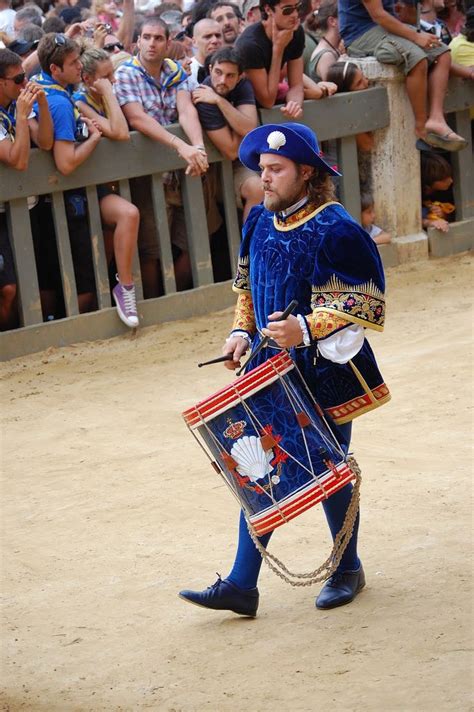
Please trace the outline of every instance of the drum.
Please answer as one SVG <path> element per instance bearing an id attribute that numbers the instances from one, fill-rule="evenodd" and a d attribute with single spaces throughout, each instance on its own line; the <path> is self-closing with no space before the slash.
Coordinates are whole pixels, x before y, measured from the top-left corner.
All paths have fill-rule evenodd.
<path id="1" fill-rule="evenodd" d="M 322 410 L 314 400 L 289 354 L 284 350 L 183 413 L 184 420 L 208 456 L 217 472 L 221 474 L 243 509 L 256 534 L 260 536 L 287 522 L 319 502 L 327 498 L 351 481 L 355 476 L 346 461 L 344 453 L 325 420 Z"/>

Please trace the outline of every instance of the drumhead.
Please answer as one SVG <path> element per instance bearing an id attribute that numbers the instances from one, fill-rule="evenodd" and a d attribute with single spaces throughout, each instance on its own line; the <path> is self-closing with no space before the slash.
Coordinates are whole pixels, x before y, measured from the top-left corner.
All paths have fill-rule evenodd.
<path id="1" fill-rule="evenodd" d="M 281 351 L 254 369 L 238 378 L 206 399 L 183 412 L 183 417 L 188 426 L 193 429 L 231 408 L 241 400 L 244 400 L 254 394 L 290 371 L 295 367 L 294 363 L 287 351 Z"/>

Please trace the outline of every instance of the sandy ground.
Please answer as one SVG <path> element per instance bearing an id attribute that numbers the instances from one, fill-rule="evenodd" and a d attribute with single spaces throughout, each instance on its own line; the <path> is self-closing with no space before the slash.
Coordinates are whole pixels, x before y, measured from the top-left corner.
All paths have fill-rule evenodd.
<path id="1" fill-rule="evenodd" d="M 471 539 L 469 413 L 471 402 L 470 300 L 472 277 L 470 257 L 465 256 L 401 267 L 388 273 L 388 320 L 385 333 L 370 337 L 393 397 L 390 404 L 356 421 L 353 446 L 364 473 L 360 550 L 369 584 L 354 604 L 329 612 L 316 611 L 313 599 L 319 588 L 291 588 L 264 568 L 260 581 L 261 602 L 258 619 L 252 620 L 186 605 L 176 595 L 180 587 L 203 587 L 215 581 L 215 571 L 227 574 L 233 556 L 238 506 L 186 430 L 179 413 L 230 380 L 230 375 L 221 365 L 198 370 L 195 363 L 218 354 L 231 319 L 231 310 L 208 317 L 146 329 L 136 336 L 58 350 L 3 364 L 2 587 L 3 591 L 2 710 L 48 712 L 159 710 L 165 712 L 238 712 L 242 710 L 308 712 L 315 710 L 454 711 L 472 709 Z M 327 556 L 330 546 L 322 510 L 317 507 L 277 532 L 271 549 L 295 570 L 311 570 Z"/>

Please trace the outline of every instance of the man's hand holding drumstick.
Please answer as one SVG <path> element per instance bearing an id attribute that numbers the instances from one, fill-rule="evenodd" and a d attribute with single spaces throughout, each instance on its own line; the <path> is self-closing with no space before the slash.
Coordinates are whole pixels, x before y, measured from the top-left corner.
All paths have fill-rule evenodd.
<path id="1" fill-rule="evenodd" d="M 282 348 L 289 348 L 303 342 L 303 334 L 298 319 L 290 314 L 298 305 L 297 300 L 292 300 L 284 311 L 276 311 L 269 315 L 267 327 L 262 329 L 263 338 L 258 347 L 254 351 L 246 364 L 246 368 L 250 360 L 272 339 Z M 249 347 L 249 340 L 237 334 L 228 338 L 223 349 L 223 355 L 230 357 L 224 361 L 226 368 L 231 370 L 235 370 L 240 367 L 240 359 L 246 352 Z"/>
<path id="2" fill-rule="evenodd" d="M 240 359 L 247 351 L 250 345 L 248 340 L 241 336 L 235 335 L 237 336 L 232 336 L 227 339 L 222 351 L 223 355 L 232 356 L 232 360 L 228 360 L 224 361 L 225 367 L 231 370 L 234 370 L 240 367 Z"/>
<path id="3" fill-rule="evenodd" d="M 272 339 L 282 348 L 290 348 L 298 345 L 303 342 L 303 333 L 299 322 L 296 316 L 290 314 L 285 320 L 280 320 L 283 314 L 280 310 L 268 315 L 269 322 L 266 328 L 262 328 L 262 333 L 266 336 Z"/>

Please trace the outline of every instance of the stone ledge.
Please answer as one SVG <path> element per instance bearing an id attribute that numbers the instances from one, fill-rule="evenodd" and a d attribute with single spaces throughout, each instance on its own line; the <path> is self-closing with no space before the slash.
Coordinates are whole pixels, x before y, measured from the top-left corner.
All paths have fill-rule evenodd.
<path id="1" fill-rule="evenodd" d="M 428 239 L 430 256 L 435 257 L 443 257 L 462 252 L 472 250 L 474 246 L 474 218 L 472 218 L 450 224 L 448 234 L 434 228 L 428 228 Z"/>
<path id="2" fill-rule="evenodd" d="M 386 83 L 391 82 L 401 83 L 405 81 L 405 76 L 402 70 L 398 67 L 394 65 L 384 64 L 380 63 L 375 57 L 371 56 L 370 57 L 358 58 L 350 58 L 350 60 L 357 64 L 361 69 L 369 81 L 373 82 L 377 81 Z"/>
<path id="3" fill-rule="evenodd" d="M 400 263 L 399 259 L 398 248 L 396 244 L 392 242 L 393 243 L 378 245 L 378 249 L 381 257 L 384 268 L 385 269 L 392 267 L 396 267 Z"/>
<path id="4" fill-rule="evenodd" d="M 428 252 L 428 238 L 425 232 L 420 232 L 393 238 L 392 244 L 396 245 L 397 248 L 399 264 L 418 261 L 427 260 L 429 255 Z"/>

